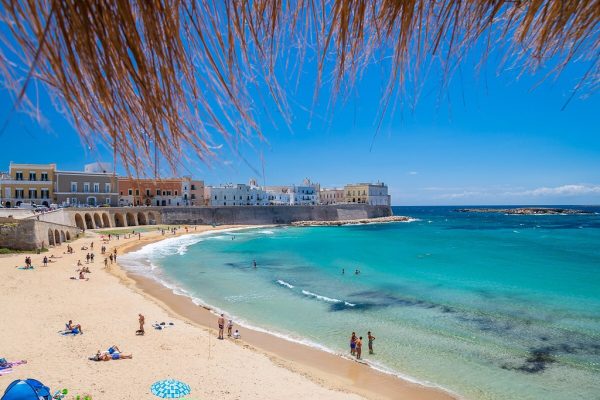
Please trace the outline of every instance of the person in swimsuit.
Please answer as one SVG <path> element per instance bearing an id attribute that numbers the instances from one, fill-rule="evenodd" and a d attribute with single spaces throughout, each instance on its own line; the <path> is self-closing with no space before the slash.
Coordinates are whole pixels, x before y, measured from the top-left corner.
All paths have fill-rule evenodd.
<path id="1" fill-rule="evenodd" d="M 224 327 L 225 322 L 224 315 L 222 313 L 218 319 L 219 334 L 218 339 L 223 339 Z"/>
<path id="2" fill-rule="evenodd" d="M 356 341 L 356 336 L 355 332 L 352 332 L 351 338 L 350 341 L 350 351 L 351 355 L 355 355 Z"/>
<path id="3" fill-rule="evenodd" d="M 139 328 L 138 332 L 142 334 L 146 333 L 145 332 L 144 329 L 145 317 L 140 312 L 139 315 L 139 320 L 138 318 L 139 324 Z"/>
<path id="4" fill-rule="evenodd" d="M 360 337 L 360 338 L 356 340 L 356 358 L 357 360 L 361 359 L 362 347 L 362 337 Z"/>
<path id="5" fill-rule="evenodd" d="M 73 324 L 72 320 L 69 320 L 67 324 L 67 329 L 71 331 L 72 333 L 77 334 L 83 334 L 81 325 L 79 324 Z"/>
<path id="6" fill-rule="evenodd" d="M 228 337 L 231 337 L 232 335 L 233 323 L 231 319 L 229 319 L 228 322 L 227 327 Z"/>
<path id="7" fill-rule="evenodd" d="M 369 354 L 374 354 L 373 346 L 373 342 L 376 338 L 372 335 L 371 331 L 368 331 L 368 342 Z"/>

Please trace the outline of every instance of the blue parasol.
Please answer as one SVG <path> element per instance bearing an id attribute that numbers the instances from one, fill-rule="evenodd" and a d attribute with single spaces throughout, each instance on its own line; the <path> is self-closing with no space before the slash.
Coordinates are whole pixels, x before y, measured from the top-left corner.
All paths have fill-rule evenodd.
<path id="1" fill-rule="evenodd" d="M 190 387 L 186 384 L 182 382 L 176 380 L 170 379 L 159 381 L 154 383 L 151 387 L 151 392 L 155 395 L 162 398 L 179 398 L 188 395 L 191 391 Z"/>

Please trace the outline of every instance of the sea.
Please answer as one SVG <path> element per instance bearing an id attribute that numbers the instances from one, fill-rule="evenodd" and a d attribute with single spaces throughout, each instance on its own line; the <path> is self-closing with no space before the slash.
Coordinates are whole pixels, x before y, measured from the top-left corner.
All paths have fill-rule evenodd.
<path id="1" fill-rule="evenodd" d="M 393 207 L 394 215 L 410 216 L 410 222 L 353 225 L 338 227 L 263 227 L 206 234 L 191 234 L 161 241 L 119 258 L 127 270 L 152 277 L 181 295 L 188 296 L 197 304 L 208 305 L 231 316 L 237 325 L 251 327 L 348 357 L 350 336 L 353 331 L 366 340 L 368 330 L 375 336 L 373 356 L 363 350 L 363 359 L 374 368 L 426 385 L 441 387 L 465 399 L 600 399 L 600 207 L 577 207 L 593 213 L 582 215 L 507 215 L 500 213 L 456 212 L 455 207 Z"/>

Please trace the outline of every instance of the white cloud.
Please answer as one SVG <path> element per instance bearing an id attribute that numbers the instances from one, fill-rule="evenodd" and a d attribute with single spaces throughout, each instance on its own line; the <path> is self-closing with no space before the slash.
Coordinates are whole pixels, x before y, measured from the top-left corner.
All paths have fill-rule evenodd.
<path id="1" fill-rule="evenodd" d="M 411 175 L 418 175 L 418 172 L 416 171 L 410 171 L 406 174 Z"/>
<path id="2" fill-rule="evenodd" d="M 492 197 L 496 199 L 501 198 L 517 198 L 536 197 L 540 198 L 547 197 L 561 197 L 578 196 L 600 194 L 600 185 L 580 184 L 567 184 L 562 186 L 550 187 L 542 187 L 531 189 L 526 189 L 518 188 L 510 189 L 494 187 L 486 188 L 446 188 L 449 193 L 440 193 L 433 198 L 450 200 L 457 199 L 471 199 L 475 198 L 482 199 Z M 430 187 L 423 190 L 430 191 L 443 192 L 444 188 L 438 187 Z"/>
<path id="3" fill-rule="evenodd" d="M 521 196 L 573 196 L 591 194 L 600 194 L 600 185 L 569 184 L 556 187 L 542 187 L 531 190 L 527 190 L 518 192 L 507 192 L 506 195 Z"/>

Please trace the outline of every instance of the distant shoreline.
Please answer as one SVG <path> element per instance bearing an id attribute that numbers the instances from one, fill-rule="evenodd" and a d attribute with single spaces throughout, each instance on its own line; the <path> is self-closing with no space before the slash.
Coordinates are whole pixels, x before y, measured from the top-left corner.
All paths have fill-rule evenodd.
<path id="1" fill-rule="evenodd" d="M 409 222 L 415 219 L 405 216 L 388 216 L 386 217 L 365 218 L 357 219 L 346 220 L 326 221 L 296 221 L 291 223 L 290 225 L 295 226 L 342 226 L 347 225 L 370 224 L 384 223 L 401 222 Z"/>
<path id="2" fill-rule="evenodd" d="M 516 208 L 459 208 L 454 210 L 455 212 L 468 213 L 493 213 L 498 214 L 521 215 L 594 215 L 596 212 L 583 210 L 564 208 L 559 208 L 551 207 L 553 208 L 537 207 L 520 207 Z"/>

